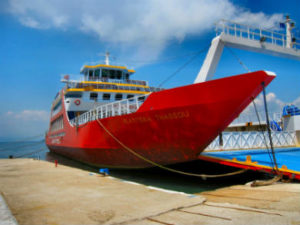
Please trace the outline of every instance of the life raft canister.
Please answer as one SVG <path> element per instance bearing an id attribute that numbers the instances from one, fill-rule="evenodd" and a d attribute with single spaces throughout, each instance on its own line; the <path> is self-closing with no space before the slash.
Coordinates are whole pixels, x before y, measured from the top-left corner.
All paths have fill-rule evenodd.
<path id="1" fill-rule="evenodd" d="M 78 99 L 74 101 L 75 105 L 77 105 L 77 106 L 81 104 L 79 103 L 81 103 L 79 99 Z"/>

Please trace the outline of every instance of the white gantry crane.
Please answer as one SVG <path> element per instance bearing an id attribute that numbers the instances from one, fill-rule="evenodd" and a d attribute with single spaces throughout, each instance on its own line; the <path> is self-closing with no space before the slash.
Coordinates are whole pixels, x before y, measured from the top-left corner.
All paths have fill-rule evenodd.
<path id="1" fill-rule="evenodd" d="M 281 24 L 286 27 L 286 33 L 284 34 L 274 31 L 257 28 L 225 20 L 220 21 L 216 26 L 216 30 L 219 35 L 213 39 L 211 45 L 204 62 L 194 82 L 195 83 L 204 82 L 212 79 L 223 51 L 224 46 L 236 48 L 283 57 L 300 60 L 300 42 L 294 38 L 292 38 L 291 30 L 294 28 L 294 24 L 287 15 L 285 23 Z"/>

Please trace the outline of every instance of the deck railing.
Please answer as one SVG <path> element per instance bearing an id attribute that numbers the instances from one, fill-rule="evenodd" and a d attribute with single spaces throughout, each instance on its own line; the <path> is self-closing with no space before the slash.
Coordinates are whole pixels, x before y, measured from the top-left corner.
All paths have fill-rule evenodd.
<path id="1" fill-rule="evenodd" d="M 74 82 L 71 82 L 67 83 L 67 89 L 80 88 L 87 88 L 100 89 L 119 90 L 129 90 L 133 91 L 150 92 L 156 92 L 164 89 L 161 88 L 151 87 L 145 87 L 127 86 L 121 86 L 113 84 L 105 84 L 97 83 L 93 84 L 85 83 Z"/>
<path id="2" fill-rule="evenodd" d="M 286 39 L 286 34 L 280 33 L 276 31 L 265 29 L 258 28 L 247 25 L 241 24 L 226 20 L 222 20 L 216 24 L 216 34 L 218 35 L 222 33 L 233 36 L 241 38 L 263 42 L 286 48 L 287 38 Z M 289 46 L 292 48 L 296 50 L 300 50 L 300 41 L 296 39 L 292 40 L 292 46 Z"/>
<path id="3" fill-rule="evenodd" d="M 132 113 L 136 112 L 150 94 L 145 94 L 147 95 L 138 96 L 131 98 L 107 104 L 102 105 L 90 110 L 90 111 L 84 113 L 79 116 L 74 118 L 75 119 L 70 120 L 70 123 L 74 126 L 80 125 L 97 119 L 101 119 L 110 117 L 123 115 Z"/>
<path id="4" fill-rule="evenodd" d="M 222 137 L 218 136 L 206 149 L 205 151 L 233 150 L 250 149 L 270 148 L 270 142 L 268 138 L 268 133 L 266 132 L 252 131 L 254 132 L 223 132 Z M 297 141 L 296 140 L 296 135 L 294 131 L 290 132 L 291 131 L 272 131 L 271 135 L 274 147 L 283 147 L 296 146 Z"/>
<path id="5" fill-rule="evenodd" d="M 87 82 L 88 81 L 105 82 L 113 83 L 126 84 L 130 84 L 139 85 L 148 86 L 148 82 L 147 81 L 139 80 L 124 79 L 124 80 L 117 79 L 101 78 L 88 78 Z"/>
<path id="6" fill-rule="evenodd" d="M 76 84 L 77 83 L 81 83 L 84 81 L 103 82 L 111 83 L 124 84 L 130 84 L 137 85 L 148 86 L 148 81 L 139 80 L 125 79 L 118 79 L 102 78 L 98 78 L 90 77 L 84 78 L 84 75 L 64 74 L 62 75 L 61 76 L 61 81 L 67 83 L 72 83 Z M 69 79 L 66 79 L 67 78 Z"/>
<path id="7" fill-rule="evenodd" d="M 92 81 L 97 81 L 97 83 L 86 83 L 82 82 L 85 80 L 73 80 L 62 78 L 61 81 L 65 83 L 66 83 L 66 89 L 81 88 L 89 88 L 100 89 L 121 90 L 129 90 L 133 91 L 150 92 L 155 92 L 163 90 L 163 88 L 149 87 L 147 82 L 145 81 L 125 80 L 123 81 L 111 79 L 100 79 L 94 80 Z M 127 84 L 135 84 L 133 85 L 125 85 Z M 137 85 L 137 84 L 142 86 L 134 86 Z M 117 85 L 119 84 L 125 84 L 123 85 Z"/>

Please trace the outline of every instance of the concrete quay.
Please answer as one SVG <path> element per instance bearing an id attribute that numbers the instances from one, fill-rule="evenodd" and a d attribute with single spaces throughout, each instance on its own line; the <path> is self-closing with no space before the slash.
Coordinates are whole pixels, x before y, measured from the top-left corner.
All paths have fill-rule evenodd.
<path id="1" fill-rule="evenodd" d="M 106 177 L 84 170 L 60 165 L 56 168 L 53 163 L 28 159 L 1 159 L 0 164 L 0 191 L 4 201 L 0 202 L 0 224 L 28 224 L 154 224 L 278 224 L 300 224 L 300 183 L 277 183 L 273 185 L 253 188 L 248 185 L 238 185 L 207 192 L 203 192 L 191 195 L 183 193 L 170 191 L 121 180 L 110 177 Z M 11 213 L 16 220 L 10 217 L 8 222 L 4 220 Z M 10 211 L 2 206 L 6 203 Z"/>

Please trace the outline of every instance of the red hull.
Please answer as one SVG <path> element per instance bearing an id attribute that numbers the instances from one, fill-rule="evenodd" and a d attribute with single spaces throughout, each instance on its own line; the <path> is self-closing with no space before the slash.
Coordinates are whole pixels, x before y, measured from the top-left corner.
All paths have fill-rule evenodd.
<path id="1" fill-rule="evenodd" d="M 101 119 L 102 124 L 116 137 L 124 144 L 146 158 L 163 165 L 178 163 L 197 159 L 198 155 L 225 129 L 262 90 L 262 82 L 268 85 L 275 76 L 269 75 L 263 71 L 256 72 L 185 86 L 153 93 L 149 96 L 137 112 L 131 114 Z M 97 121 L 92 121 L 82 125 L 77 128 L 70 125 L 63 105 L 62 111 L 51 120 L 64 115 L 64 128 L 56 132 L 48 133 L 46 137 L 46 144 L 51 151 L 67 156 L 86 163 L 98 166 L 125 168 L 140 168 L 153 166 L 152 165 L 136 157 L 123 148 L 101 127 Z M 64 133 L 63 137 L 53 137 L 54 135 Z"/>

